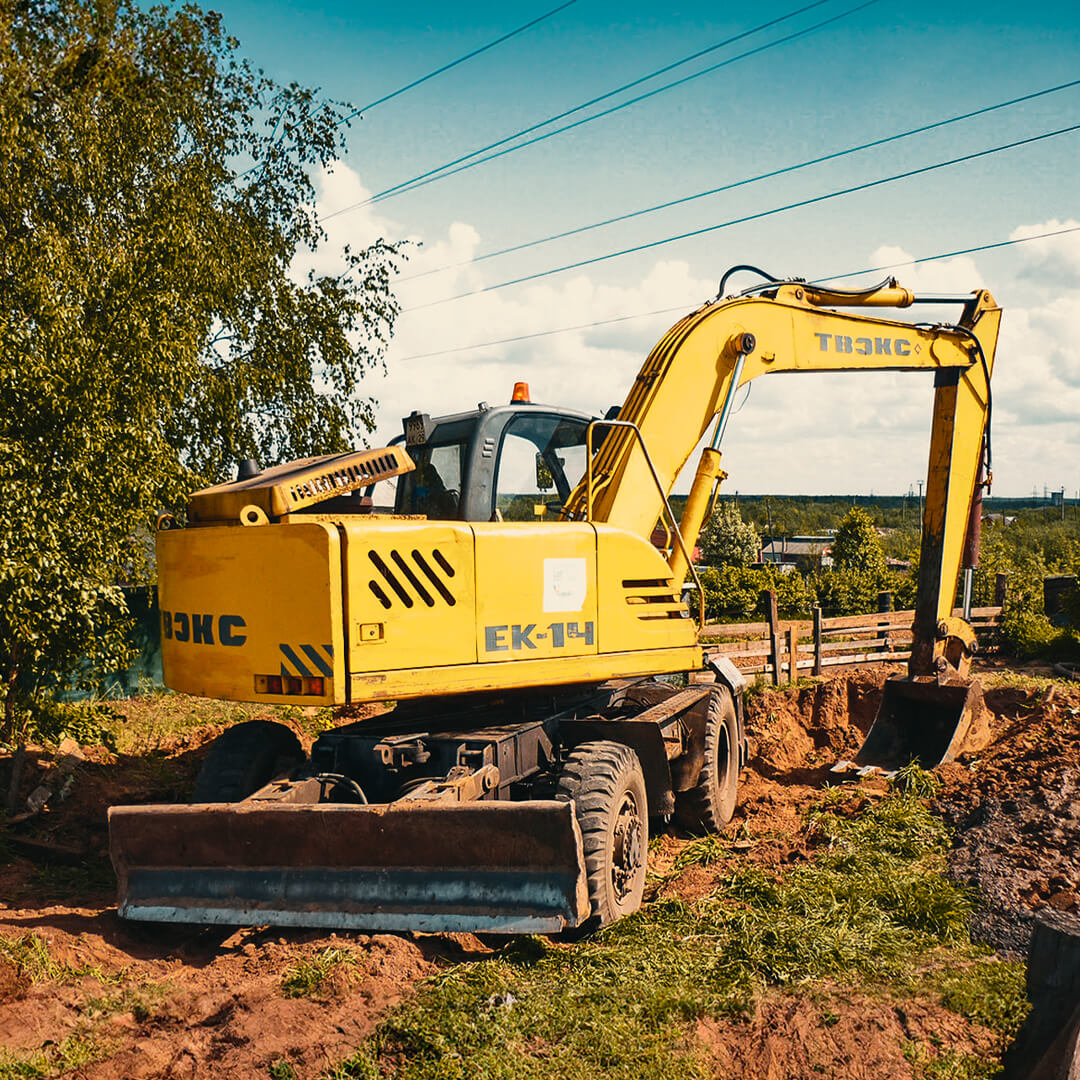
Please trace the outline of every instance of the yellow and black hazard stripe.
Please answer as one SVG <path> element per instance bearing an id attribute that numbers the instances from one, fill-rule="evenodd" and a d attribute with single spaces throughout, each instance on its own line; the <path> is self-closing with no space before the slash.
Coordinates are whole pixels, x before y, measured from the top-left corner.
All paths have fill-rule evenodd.
<path id="1" fill-rule="evenodd" d="M 281 676 L 297 676 L 314 677 L 318 676 L 333 677 L 333 646 L 328 644 L 321 645 L 280 643 L 281 663 L 280 672 Z"/>

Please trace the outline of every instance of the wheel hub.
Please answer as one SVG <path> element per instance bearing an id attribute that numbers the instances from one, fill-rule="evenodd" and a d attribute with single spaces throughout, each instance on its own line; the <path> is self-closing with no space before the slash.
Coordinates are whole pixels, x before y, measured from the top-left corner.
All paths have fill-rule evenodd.
<path id="1" fill-rule="evenodd" d="M 621 902 L 632 890 L 634 881 L 642 863 L 642 820 L 635 798 L 631 792 L 625 792 L 616 814 L 612 840 L 612 884 L 617 897 Z"/>

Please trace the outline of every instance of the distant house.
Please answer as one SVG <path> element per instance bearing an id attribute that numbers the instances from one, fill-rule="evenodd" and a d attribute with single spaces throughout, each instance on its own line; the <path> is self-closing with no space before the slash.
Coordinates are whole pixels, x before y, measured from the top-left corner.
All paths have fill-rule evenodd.
<path id="1" fill-rule="evenodd" d="M 999 512 L 1000 513 L 984 513 L 982 516 L 982 522 L 993 522 L 1000 523 L 1006 526 L 1011 525 L 1016 521 L 1016 517 Z"/>
<path id="2" fill-rule="evenodd" d="M 776 565 L 785 570 L 794 569 L 798 563 L 823 567 L 832 566 L 831 547 L 833 540 L 832 534 L 824 536 L 802 536 L 774 539 L 762 546 L 762 562 Z"/>

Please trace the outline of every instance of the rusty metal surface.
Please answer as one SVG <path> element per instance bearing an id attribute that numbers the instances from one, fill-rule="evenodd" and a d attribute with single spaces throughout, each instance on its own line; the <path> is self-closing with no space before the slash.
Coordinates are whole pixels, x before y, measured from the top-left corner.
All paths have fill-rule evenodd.
<path id="1" fill-rule="evenodd" d="M 914 760 L 927 770 L 952 760 L 959 753 L 974 718 L 982 706 L 982 691 L 979 683 L 959 681 L 948 682 L 927 678 L 899 678 L 886 679 L 883 697 L 877 716 L 855 760 L 857 767 L 871 766 L 892 771 Z"/>
<path id="2" fill-rule="evenodd" d="M 300 805 L 247 803 L 223 805 L 114 807 L 109 812 L 110 852 L 118 879 L 120 915 L 146 920 L 381 929 L 499 930 L 503 932 L 545 932 L 579 924 L 589 914 L 581 839 L 571 803 L 534 801 L 530 802 L 387 806 Z"/>

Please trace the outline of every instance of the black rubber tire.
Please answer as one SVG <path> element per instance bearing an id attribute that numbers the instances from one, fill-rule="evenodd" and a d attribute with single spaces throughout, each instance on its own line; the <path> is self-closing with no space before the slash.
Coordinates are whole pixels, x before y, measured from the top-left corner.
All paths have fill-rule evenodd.
<path id="1" fill-rule="evenodd" d="M 625 745 L 608 740 L 583 743 L 570 753 L 560 771 L 556 787 L 555 799 L 574 802 L 577 821 L 582 834 L 591 913 L 582 930 L 597 929 L 637 910 L 640 906 L 645 886 L 648 840 L 648 804 L 641 765 L 634 751 Z"/>
<path id="2" fill-rule="evenodd" d="M 732 820 L 738 793 L 738 726 L 733 698 L 727 687 L 719 686 L 710 694 L 705 727 L 704 761 L 695 787 L 676 794 L 675 818 L 679 825 L 691 832 L 718 833 Z"/>
<path id="3" fill-rule="evenodd" d="M 306 759 L 297 735 L 286 726 L 272 721 L 254 720 L 231 727 L 215 740 L 198 774 L 191 803 L 237 802 L 252 794 L 277 775 L 290 770 Z"/>

